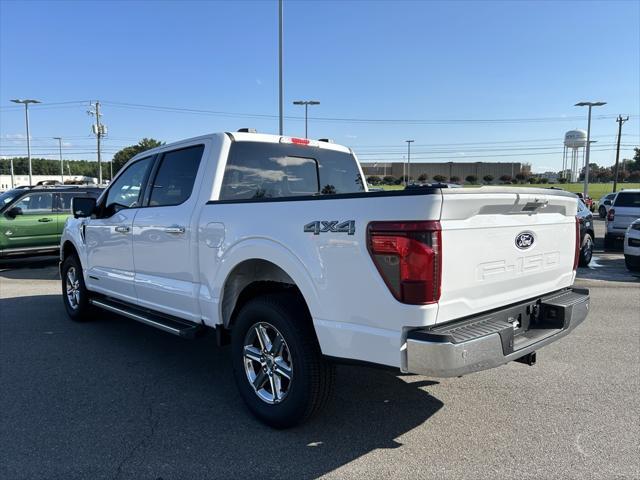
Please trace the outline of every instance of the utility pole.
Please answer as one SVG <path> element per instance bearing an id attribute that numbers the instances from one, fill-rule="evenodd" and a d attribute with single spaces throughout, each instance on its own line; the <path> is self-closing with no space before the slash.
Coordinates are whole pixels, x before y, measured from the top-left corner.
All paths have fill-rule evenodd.
<path id="1" fill-rule="evenodd" d="M 617 186 L 619 162 L 620 147 L 621 141 L 622 126 L 629 118 L 629 116 L 623 118 L 620 114 L 616 120 L 619 125 L 618 128 L 618 133 L 616 154 L 616 158 L 614 171 L 614 175 L 613 192 L 617 192 Z"/>
<path id="2" fill-rule="evenodd" d="M 61 170 L 61 183 L 64 184 L 64 167 L 62 153 L 62 137 L 52 137 L 56 140 L 58 140 L 59 146 L 59 155 Z"/>
<path id="3" fill-rule="evenodd" d="M 100 123 L 100 119 L 101 115 L 100 110 L 100 103 L 101 102 L 97 101 L 90 105 L 90 109 L 86 112 L 90 115 L 95 116 L 96 120 L 96 123 L 92 125 L 92 132 L 96 135 L 97 143 L 97 155 L 99 174 L 99 179 L 98 181 L 99 185 L 102 185 L 103 181 L 101 159 L 101 139 L 106 133 L 106 127 Z"/>
<path id="4" fill-rule="evenodd" d="M 27 147 L 28 164 L 29 172 L 29 185 L 33 185 L 32 176 L 32 162 L 30 148 L 30 139 L 29 124 L 28 105 L 41 103 L 40 101 L 32 99 L 12 99 L 11 102 L 20 104 L 24 104 L 25 108 L 26 133 Z"/>
<path id="5" fill-rule="evenodd" d="M 413 140 L 405 140 L 407 143 L 408 150 L 407 157 L 407 170 L 405 183 L 405 187 L 406 187 L 409 181 L 410 177 L 410 145 L 415 141 Z"/>
<path id="6" fill-rule="evenodd" d="M 579 102 L 573 106 L 588 106 L 588 118 L 587 139 L 585 155 L 585 168 L 584 181 L 583 194 L 586 200 L 588 195 L 588 191 L 590 163 L 590 140 L 591 118 L 592 107 L 597 106 L 601 106 L 606 105 L 606 102 L 599 101 L 597 102 Z"/>
<path id="7" fill-rule="evenodd" d="M 279 135 L 282 136 L 283 134 L 283 110 L 284 106 L 283 101 L 283 34 L 283 0 L 279 0 Z"/>

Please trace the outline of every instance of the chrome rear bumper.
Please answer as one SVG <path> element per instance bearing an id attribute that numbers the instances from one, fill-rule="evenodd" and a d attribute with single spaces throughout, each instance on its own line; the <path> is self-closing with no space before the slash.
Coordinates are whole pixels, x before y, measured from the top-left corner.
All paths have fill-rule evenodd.
<path id="1" fill-rule="evenodd" d="M 412 330 L 408 332 L 406 342 L 406 372 L 435 377 L 454 377 L 499 366 L 524 356 L 567 335 L 586 318 L 589 306 L 589 293 L 587 289 L 570 288 L 494 311 L 430 328 Z"/>

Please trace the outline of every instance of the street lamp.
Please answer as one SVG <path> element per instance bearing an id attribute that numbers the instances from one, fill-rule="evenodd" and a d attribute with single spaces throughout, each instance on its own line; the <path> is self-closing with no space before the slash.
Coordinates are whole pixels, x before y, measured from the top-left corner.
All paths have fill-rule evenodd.
<path id="1" fill-rule="evenodd" d="M 308 106 L 311 105 L 318 105 L 321 103 L 318 101 L 312 100 L 304 101 L 300 100 L 298 101 L 293 101 L 294 106 L 295 105 L 304 105 L 305 107 L 305 138 L 308 138 Z"/>
<path id="2" fill-rule="evenodd" d="M 405 188 L 410 178 L 410 145 L 415 141 L 413 140 L 405 140 L 407 143 L 408 150 L 407 157 L 407 171 L 405 183 Z"/>
<path id="3" fill-rule="evenodd" d="M 32 99 L 12 99 L 11 102 L 25 105 L 25 109 L 26 129 L 28 157 L 29 175 L 29 184 L 33 186 L 32 175 L 32 165 L 30 147 L 29 121 L 28 110 L 28 104 L 34 104 L 41 103 L 40 101 Z"/>
<path id="4" fill-rule="evenodd" d="M 59 154 L 61 169 L 61 181 L 63 185 L 64 183 L 64 169 L 62 153 L 62 137 L 53 137 L 53 139 L 58 140 L 59 146 Z"/>
<path id="5" fill-rule="evenodd" d="M 585 157 L 585 169 L 584 182 L 583 193 L 585 200 L 588 195 L 589 172 L 590 150 L 590 138 L 591 116 L 592 107 L 596 107 L 606 105 L 606 102 L 599 101 L 597 102 L 580 102 L 575 104 L 574 106 L 580 106 L 578 107 L 588 106 L 588 118 L 587 141 Z"/>

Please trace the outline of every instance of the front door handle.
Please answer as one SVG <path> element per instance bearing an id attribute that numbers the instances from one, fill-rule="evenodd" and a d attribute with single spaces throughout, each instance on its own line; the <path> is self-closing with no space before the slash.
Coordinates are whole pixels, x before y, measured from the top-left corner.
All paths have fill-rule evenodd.
<path id="1" fill-rule="evenodd" d="M 38 223 L 39 222 L 45 223 L 50 222 L 54 220 L 51 218 L 42 218 L 38 219 Z"/>
<path id="2" fill-rule="evenodd" d="M 174 226 L 166 227 L 162 230 L 167 233 L 176 234 L 184 234 L 185 232 L 185 228 L 184 226 L 172 225 Z"/>
<path id="3" fill-rule="evenodd" d="M 130 231 L 130 227 L 126 226 L 116 226 L 115 229 L 116 232 L 123 233 L 127 233 Z"/>

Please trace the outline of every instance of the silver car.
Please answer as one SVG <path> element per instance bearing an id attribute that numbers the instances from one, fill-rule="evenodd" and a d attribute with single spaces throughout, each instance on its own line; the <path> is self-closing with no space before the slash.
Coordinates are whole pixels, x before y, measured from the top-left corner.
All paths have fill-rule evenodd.
<path id="1" fill-rule="evenodd" d="M 623 190 L 617 193 L 607 214 L 606 221 L 606 232 L 604 242 L 606 248 L 613 248 L 615 243 L 624 238 L 627 227 L 640 217 L 640 189 L 631 189 L 627 190 Z"/>
<path id="2" fill-rule="evenodd" d="M 598 202 L 598 212 L 600 218 L 605 218 L 609 210 L 616 195 L 615 191 L 614 193 L 610 193 L 603 196 Z"/>

